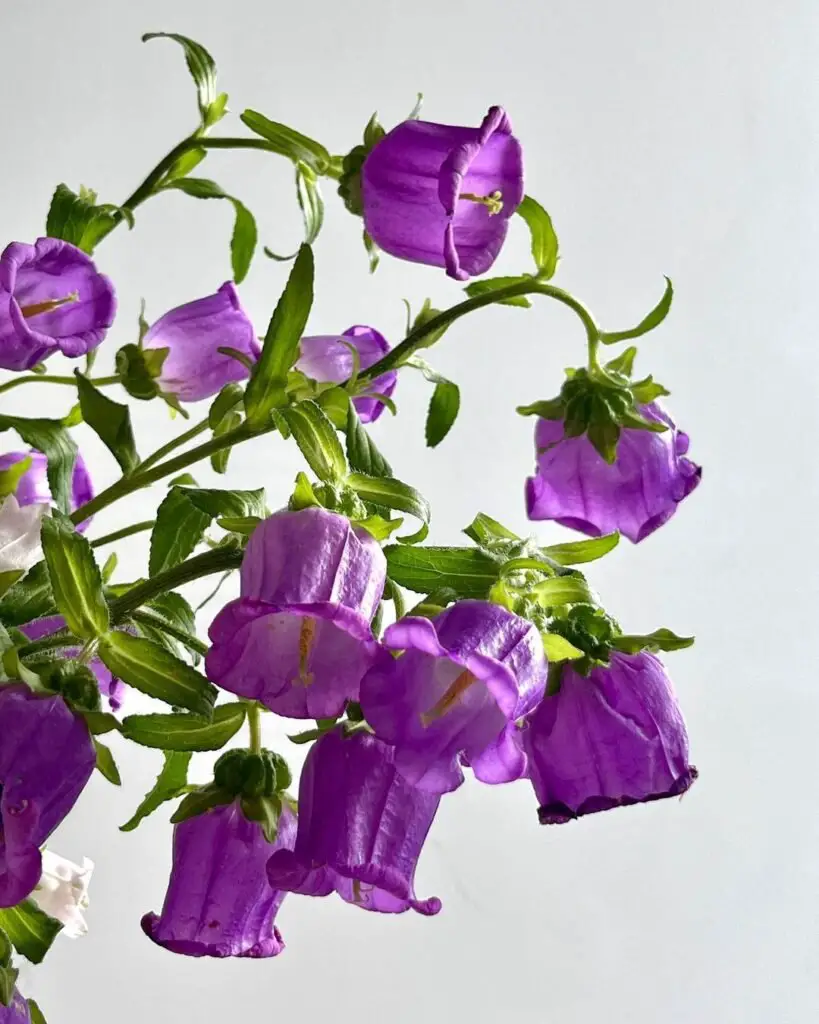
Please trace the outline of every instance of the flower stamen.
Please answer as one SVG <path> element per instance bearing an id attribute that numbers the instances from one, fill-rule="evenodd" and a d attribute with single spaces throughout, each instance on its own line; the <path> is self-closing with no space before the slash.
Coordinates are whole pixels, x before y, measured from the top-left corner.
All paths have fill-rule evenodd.
<path id="1" fill-rule="evenodd" d="M 463 192 L 459 194 L 459 198 L 465 200 L 482 205 L 486 207 L 490 216 L 495 216 L 502 212 L 504 203 L 501 190 L 496 190 L 485 196 L 480 196 L 476 194 Z"/>
<path id="2" fill-rule="evenodd" d="M 49 312 L 64 305 L 78 302 L 80 297 L 79 292 L 75 291 L 64 297 L 47 300 L 29 305 L 20 307 L 20 311 L 25 319 L 31 318 L 38 315 Z"/>
<path id="3" fill-rule="evenodd" d="M 305 687 L 314 684 L 314 675 L 308 670 L 308 664 L 317 627 L 316 621 L 308 616 L 304 616 L 301 621 L 299 639 L 299 671 L 296 683 Z"/>
<path id="4" fill-rule="evenodd" d="M 432 708 L 420 716 L 422 726 L 426 728 L 435 721 L 439 719 L 454 707 L 458 702 L 460 698 L 477 680 L 468 670 L 463 670 Z"/>

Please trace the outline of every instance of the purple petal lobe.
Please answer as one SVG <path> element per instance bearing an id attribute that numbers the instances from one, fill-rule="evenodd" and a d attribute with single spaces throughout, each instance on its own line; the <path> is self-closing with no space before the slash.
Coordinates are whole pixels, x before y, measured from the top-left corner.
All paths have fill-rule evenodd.
<path id="1" fill-rule="evenodd" d="M 14 493 L 21 506 L 33 504 L 51 504 L 52 497 L 47 477 L 47 457 L 42 453 L 31 448 L 30 450 L 0 454 L 0 473 L 26 458 L 31 460 L 30 467 L 21 475 Z M 70 511 L 74 511 L 91 500 L 95 495 L 89 472 L 81 454 L 77 453 L 73 469 Z M 90 519 L 80 524 L 79 529 L 83 532 L 90 523 Z"/>
<path id="2" fill-rule="evenodd" d="M 28 1004 L 26 1000 L 16 988 L 13 993 L 10 1005 L 6 1007 L 0 1004 L 0 1024 L 30 1024 L 30 1014 Z"/>

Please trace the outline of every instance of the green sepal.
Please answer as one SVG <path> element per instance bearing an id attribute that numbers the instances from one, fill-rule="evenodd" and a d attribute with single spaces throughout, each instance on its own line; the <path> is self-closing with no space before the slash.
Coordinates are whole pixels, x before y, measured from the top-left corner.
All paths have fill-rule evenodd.
<path id="1" fill-rule="evenodd" d="M 693 645 L 695 641 L 694 637 L 681 637 L 666 628 L 660 628 L 650 634 L 642 635 L 622 634 L 614 637 L 611 641 L 611 647 L 625 654 L 635 654 L 644 650 L 669 652 L 687 648 Z"/>
<path id="2" fill-rule="evenodd" d="M 187 794 L 175 812 L 170 819 L 174 825 L 205 813 L 214 808 L 232 803 L 235 798 L 235 794 L 225 789 L 213 785 L 209 785 Z"/>
<path id="3" fill-rule="evenodd" d="M 275 843 L 278 833 L 278 823 L 282 808 L 282 800 L 276 793 L 267 796 L 241 797 L 241 806 L 243 814 L 248 820 L 258 822 L 266 839 L 270 844 Z"/>
<path id="4" fill-rule="evenodd" d="M 0 1005 L 4 1007 L 9 1007 L 13 1001 L 19 971 L 9 965 L 4 966 L 0 965 Z"/>
<path id="5" fill-rule="evenodd" d="M 519 415 L 526 416 L 530 416 L 534 415 L 547 420 L 562 420 L 565 414 L 566 408 L 565 403 L 562 398 L 558 398 L 543 400 L 532 403 L 528 405 L 518 406 L 516 410 Z"/>
<path id="6" fill-rule="evenodd" d="M 640 381 L 636 382 L 631 385 L 631 392 L 634 398 L 635 403 L 639 405 L 647 405 L 654 401 L 659 397 L 668 396 L 670 393 L 664 386 L 655 381 L 651 375 Z"/>
<path id="7" fill-rule="evenodd" d="M 642 321 L 633 328 L 618 332 L 601 332 L 599 338 L 602 343 L 608 345 L 638 338 L 653 330 L 663 322 L 671 308 L 674 291 L 670 278 L 666 277 L 666 287 L 662 297 L 658 303 Z"/>
<path id="8" fill-rule="evenodd" d="M 96 768 L 103 776 L 107 781 L 116 786 L 121 786 L 121 778 L 119 770 L 111 750 L 107 746 L 96 739 L 93 740 L 96 753 Z"/>
<path id="9" fill-rule="evenodd" d="M 160 389 L 155 380 L 161 370 L 162 362 L 167 355 L 169 349 L 143 350 L 137 344 L 130 343 L 121 347 L 117 352 L 115 358 L 115 366 L 122 385 L 130 396 L 140 400 L 151 400 L 160 394 Z"/>

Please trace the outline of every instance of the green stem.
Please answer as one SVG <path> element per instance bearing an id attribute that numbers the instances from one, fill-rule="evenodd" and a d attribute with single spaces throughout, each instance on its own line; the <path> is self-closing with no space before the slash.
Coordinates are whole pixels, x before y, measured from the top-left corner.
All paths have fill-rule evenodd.
<path id="1" fill-rule="evenodd" d="M 143 472 L 158 463 L 177 448 L 194 439 L 208 429 L 210 421 L 206 418 L 188 430 L 159 448 L 145 459 L 139 467 L 139 471 Z"/>
<path id="2" fill-rule="evenodd" d="M 78 380 L 73 376 L 45 375 L 34 374 L 15 378 L 0 385 L 0 394 L 24 384 L 38 382 L 75 386 Z M 98 387 L 112 385 L 120 382 L 119 374 L 110 376 L 91 379 L 90 383 Z"/>
<path id="3" fill-rule="evenodd" d="M 256 702 L 248 702 L 247 713 L 247 720 L 250 736 L 250 751 L 253 753 L 260 753 L 262 748 L 261 733 L 261 710 L 259 706 Z"/>
<path id="4" fill-rule="evenodd" d="M 104 546 L 108 544 L 132 535 L 152 529 L 154 525 L 154 519 L 133 524 L 110 533 L 91 541 L 91 547 L 96 548 Z"/>
<path id="5" fill-rule="evenodd" d="M 143 623 L 161 631 L 178 641 L 188 648 L 202 656 L 206 655 L 209 649 L 208 645 L 201 641 L 196 637 L 172 625 L 160 616 L 144 610 L 139 610 L 130 614 L 134 621 L 138 623 Z"/>

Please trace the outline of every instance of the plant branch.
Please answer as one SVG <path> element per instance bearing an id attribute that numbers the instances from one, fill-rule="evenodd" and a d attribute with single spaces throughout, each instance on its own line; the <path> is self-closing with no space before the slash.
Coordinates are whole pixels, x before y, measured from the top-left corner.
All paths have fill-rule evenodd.
<path id="1" fill-rule="evenodd" d="M 133 524 L 110 533 L 91 541 L 91 548 L 97 548 L 138 533 L 152 529 L 154 525 L 154 519 Z"/>
<path id="2" fill-rule="evenodd" d="M 0 393 L 6 392 L 24 384 L 37 382 L 76 386 L 76 378 L 72 376 L 66 376 L 33 374 L 14 378 L 0 385 Z M 90 383 L 98 387 L 112 385 L 120 382 L 119 374 L 110 376 L 91 379 Z"/>

